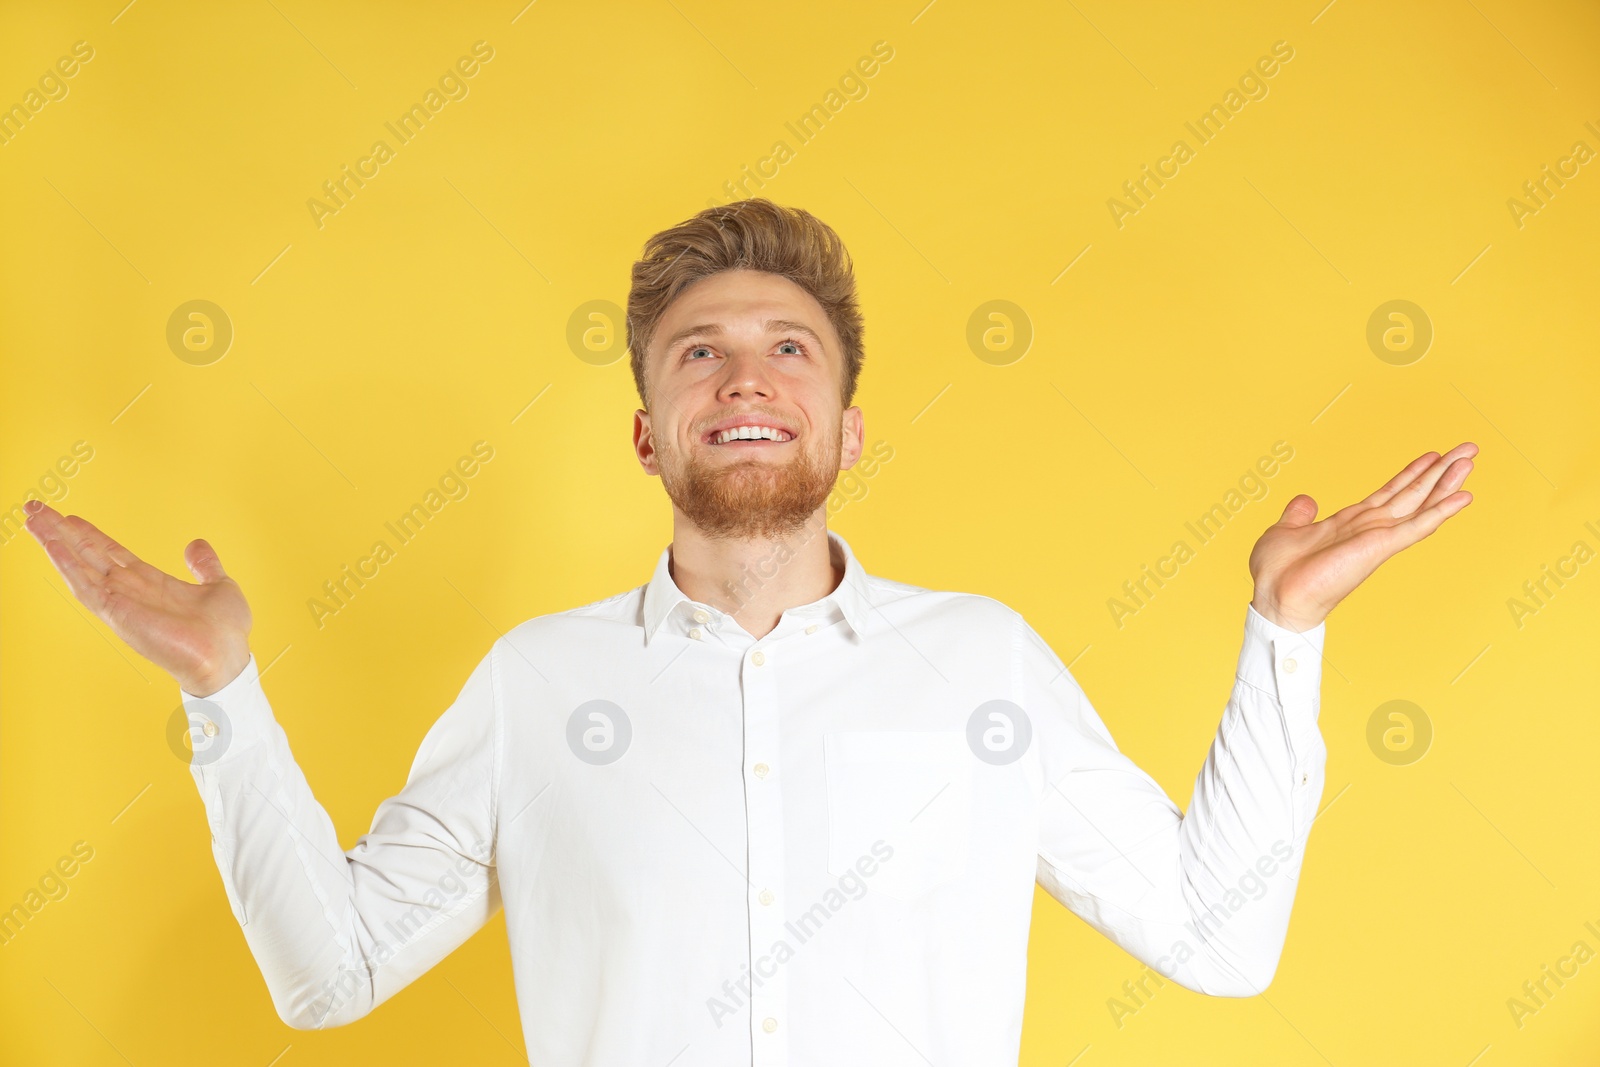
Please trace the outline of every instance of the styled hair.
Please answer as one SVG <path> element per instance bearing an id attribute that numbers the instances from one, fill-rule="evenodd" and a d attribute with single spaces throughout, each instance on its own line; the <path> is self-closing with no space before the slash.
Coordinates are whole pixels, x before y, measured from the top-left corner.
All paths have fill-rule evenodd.
<path id="1" fill-rule="evenodd" d="M 626 321 L 632 372 L 641 401 L 648 405 L 645 375 L 647 350 L 662 317 L 676 298 L 697 281 L 727 270 L 748 269 L 784 276 L 810 294 L 822 307 L 840 340 L 843 349 L 842 406 L 851 406 L 863 360 L 863 322 L 857 301 L 852 261 L 836 231 L 803 209 L 783 207 L 763 198 L 751 198 L 704 209 L 690 218 L 647 239 L 641 259 L 632 266 Z"/>

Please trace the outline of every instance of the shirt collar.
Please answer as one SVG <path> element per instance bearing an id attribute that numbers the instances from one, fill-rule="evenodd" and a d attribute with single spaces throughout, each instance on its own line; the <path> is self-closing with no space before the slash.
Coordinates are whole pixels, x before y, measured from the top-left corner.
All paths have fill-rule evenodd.
<path id="1" fill-rule="evenodd" d="M 787 614 L 823 618 L 841 617 L 859 639 L 868 634 L 873 609 L 868 593 L 868 576 L 845 540 L 834 531 L 828 530 L 830 561 L 836 565 L 843 563 L 843 579 L 830 594 L 810 604 L 789 609 Z M 728 614 L 709 605 L 692 601 L 677 586 L 670 573 L 671 547 L 670 543 L 662 552 L 644 594 L 642 611 L 646 642 L 650 642 L 669 618 L 681 614 L 686 630 L 695 610 L 703 610 L 716 619 Z"/>

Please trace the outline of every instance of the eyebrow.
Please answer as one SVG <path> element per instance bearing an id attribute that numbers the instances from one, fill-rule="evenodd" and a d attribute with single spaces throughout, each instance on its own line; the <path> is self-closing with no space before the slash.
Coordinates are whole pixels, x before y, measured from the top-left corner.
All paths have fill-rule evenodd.
<path id="1" fill-rule="evenodd" d="M 826 347 L 824 342 L 812 328 L 803 323 L 791 320 L 769 319 L 763 324 L 767 332 L 794 332 L 806 335 L 820 348 Z M 696 336 L 721 336 L 724 332 L 723 327 L 716 323 L 703 323 L 680 330 L 666 341 L 665 348 L 670 350 L 686 339 Z"/>

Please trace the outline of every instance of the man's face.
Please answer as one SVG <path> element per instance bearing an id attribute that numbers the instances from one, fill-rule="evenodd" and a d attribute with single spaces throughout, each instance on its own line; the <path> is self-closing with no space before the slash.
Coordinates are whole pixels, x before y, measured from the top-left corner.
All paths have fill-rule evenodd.
<path id="1" fill-rule="evenodd" d="M 661 318 L 646 356 L 645 376 L 651 410 L 635 412 L 634 445 L 645 472 L 660 476 L 674 506 L 707 537 L 731 539 L 776 539 L 801 528 L 825 503 L 839 471 L 851 467 L 861 455 L 863 426 L 859 407 L 842 410 L 843 351 L 836 333 L 817 301 L 789 279 L 762 272 L 735 269 L 704 278 L 682 293 Z M 775 431 L 774 439 L 726 440 L 726 428 L 748 423 Z"/>

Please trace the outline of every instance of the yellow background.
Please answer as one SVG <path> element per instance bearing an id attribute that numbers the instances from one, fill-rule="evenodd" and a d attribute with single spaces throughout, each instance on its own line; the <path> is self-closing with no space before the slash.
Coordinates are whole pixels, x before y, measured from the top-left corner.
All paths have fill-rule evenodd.
<path id="1" fill-rule="evenodd" d="M 331 5 L 292 0 L 237 4 L 7 4 L 0 18 L 0 105 L 18 100 L 81 39 L 95 54 L 1 151 L 0 508 L 18 504 L 77 440 L 94 448 L 56 506 L 86 516 L 156 565 L 183 576 L 182 545 L 204 535 L 248 594 L 274 709 L 347 847 L 402 782 L 418 743 L 498 632 L 642 584 L 671 533 L 666 497 L 631 457 L 632 383 L 625 358 L 597 367 L 568 348 L 568 316 L 591 299 L 625 303 L 629 267 L 647 236 L 697 211 L 784 139 L 794 154 L 759 192 L 828 220 L 854 253 L 867 321 L 866 434 L 895 452 L 834 520 L 870 571 L 923 586 L 988 593 L 1021 611 L 1073 668 L 1122 747 L 1186 805 L 1229 688 L 1250 589 L 1246 560 L 1255 537 L 1303 490 L 1329 513 L 1364 496 L 1425 450 L 1480 443 L 1471 507 L 1364 584 L 1329 620 L 1321 724 L 1329 749 L 1328 782 L 1276 983 L 1257 999 L 1210 999 L 1168 984 L 1118 1028 L 1106 1003 L 1144 968 L 1040 892 L 1032 938 L 1023 1064 L 1570 1064 L 1600 1062 L 1600 962 L 1590 962 L 1519 1029 L 1505 1003 L 1600 923 L 1596 686 L 1600 563 L 1590 562 L 1519 629 L 1506 603 L 1580 540 L 1600 550 L 1595 303 L 1600 164 L 1590 163 L 1519 229 L 1506 202 L 1600 125 L 1600 14 L 1592 4 L 1471 2 L 1181 5 L 908 3 L 768 5 L 685 0 L 617 4 Z M 319 1035 L 282 1026 L 223 896 L 194 783 L 165 738 L 178 687 L 73 602 L 31 536 L 0 544 L 0 908 L 16 902 L 79 840 L 95 854 L 0 954 L 0 1060 L 13 1064 L 518 1063 L 522 1046 L 502 918 L 359 1025 Z M 306 603 L 480 439 L 496 450 L 469 489 L 319 631 Z M 1118 629 L 1105 603 L 1281 439 L 1295 457 L 1143 610 Z M 480 39 L 495 57 L 320 230 L 306 205 Z M 1436 334 L 1424 359 L 1395 367 L 1367 348 L 1367 318 L 1391 298 L 1425 308 Z M 167 348 L 167 318 L 193 298 L 222 306 L 236 334 L 222 360 L 195 367 Z M 1422 760 L 1395 767 L 1367 747 L 1368 717 L 1392 698 L 1424 708 L 1435 737 Z M 996 367 L 967 347 L 968 316 L 995 298 L 1023 308 L 1035 334 L 1024 358 Z M 1295 53 L 1208 146 L 1184 131 L 1281 39 Z M 895 53 L 808 145 L 786 130 L 882 39 Z M 1119 229 L 1106 202 L 1182 137 L 1196 157 Z"/>

